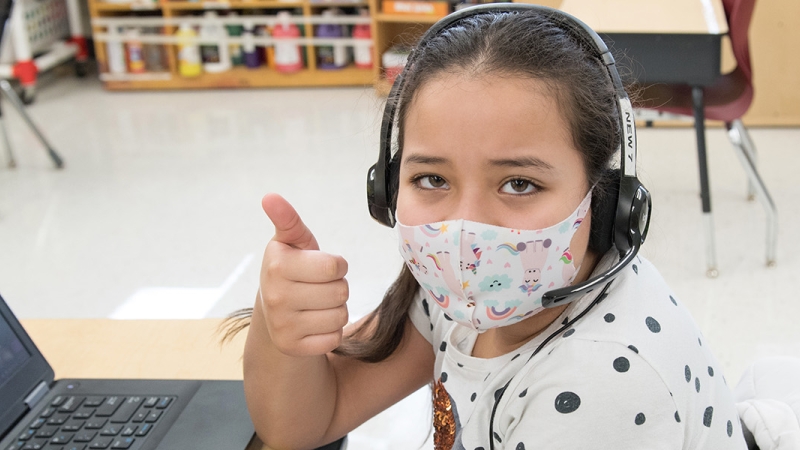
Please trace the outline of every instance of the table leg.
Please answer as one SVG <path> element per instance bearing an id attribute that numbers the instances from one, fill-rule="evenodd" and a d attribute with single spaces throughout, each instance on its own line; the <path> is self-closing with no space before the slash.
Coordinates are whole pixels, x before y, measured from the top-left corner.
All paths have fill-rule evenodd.
<path id="1" fill-rule="evenodd" d="M 61 158 L 52 147 L 44 136 L 30 118 L 25 110 L 22 102 L 18 97 L 13 89 L 7 81 L 0 79 L 0 95 L 5 95 L 12 107 L 14 107 L 27 124 L 29 128 L 39 140 L 46 149 L 56 168 L 59 169 L 63 168 L 64 164 Z"/>
<path id="2" fill-rule="evenodd" d="M 714 241 L 713 220 L 711 209 L 711 203 L 708 170 L 706 147 L 704 116 L 704 97 L 703 88 L 699 86 L 692 86 L 692 98 L 698 155 L 702 208 L 704 219 L 704 223 L 706 239 L 707 276 L 711 278 L 717 277 L 718 273 Z"/>
<path id="3" fill-rule="evenodd" d="M 2 110 L 0 110 L 0 134 L 2 134 L 2 140 L 0 140 L 0 143 L 4 144 L 6 148 L 7 162 L 8 168 L 16 168 L 16 163 L 11 146 L 10 140 L 3 120 L 2 114 Z"/>

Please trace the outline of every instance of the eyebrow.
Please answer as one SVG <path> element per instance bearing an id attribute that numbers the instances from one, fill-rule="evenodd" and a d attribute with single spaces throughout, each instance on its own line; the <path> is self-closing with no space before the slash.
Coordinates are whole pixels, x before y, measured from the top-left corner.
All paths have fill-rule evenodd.
<path id="1" fill-rule="evenodd" d="M 527 156 L 525 157 L 512 158 L 492 159 L 489 161 L 490 165 L 497 167 L 525 168 L 532 167 L 550 171 L 554 169 L 552 165 L 536 157 Z M 407 164 L 432 165 L 442 165 L 451 164 L 447 158 L 412 154 L 407 157 L 404 162 Z"/>
<path id="2" fill-rule="evenodd" d="M 551 170 L 555 168 L 548 163 L 539 158 L 527 156 L 528 157 L 493 159 L 489 161 L 491 165 L 499 167 L 505 167 L 522 168 L 533 167 L 545 170 Z"/>
<path id="3" fill-rule="evenodd" d="M 404 159 L 405 164 L 433 165 L 443 165 L 451 163 L 447 158 L 414 154 L 413 154 Z"/>

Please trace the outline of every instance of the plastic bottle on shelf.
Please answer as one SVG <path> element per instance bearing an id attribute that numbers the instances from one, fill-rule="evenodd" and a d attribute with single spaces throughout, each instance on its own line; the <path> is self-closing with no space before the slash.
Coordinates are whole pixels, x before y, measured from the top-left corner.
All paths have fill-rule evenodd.
<path id="1" fill-rule="evenodd" d="M 347 65 L 347 47 L 343 44 L 334 44 L 332 45 L 322 45 L 317 48 L 318 67 L 321 69 L 340 69 Z M 341 25 L 328 23 L 319 25 L 316 32 L 316 37 L 330 39 L 343 38 L 343 30 Z M 336 10 L 328 9 L 322 12 L 322 18 L 330 18 L 336 16 Z"/>
<path id="2" fill-rule="evenodd" d="M 407 47 L 395 45 L 382 54 L 382 63 L 384 70 L 384 75 L 387 81 L 391 84 L 393 84 L 396 78 L 402 71 L 406 63 L 411 50 Z"/>
<path id="3" fill-rule="evenodd" d="M 231 43 L 229 46 L 230 59 L 233 66 L 240 66 L 244 64 L 242 45 L 237 43 Z M 243 26 L 240 24 L 225 25 L 229 36 L 234 37 L 241 37 L 243 33 Z M 231 12 L 228 17 L 235 18 L 239 15 L 235 12 Z"/>
<path id="4" fill-rule="evenodd" d="M 256 43 L 256 53 L 259 60 L 259 64 L 265 65 L 268 61 L 267 46 L 262 44 Z M 254 35 L 256 39 L 263 38 L 268 38 L 270 35 L 269 31 L 266 25 L 256 25 L 254 29 Z"/>
<path id="5" fill-rule="evenodd" d="M 123 74 L 127 73 L 127 69 L 124 44 L 119 40 L 108 40 L 107 45 L 108 71 L 112 74 Z M 120 36 L 121 29 L 117 27 L 109 27 L 108 32 L 110 36 Z"/>
<path id="6" fill-rule="evenodd" d="M 254 26 L 251 20 L 243 20 L 243 34 L 242 32 L 243 43 L 242 49 L 243 53 L 243 60 L 246 67 L 251 68 L 256 68 L 260 66 L 260 58 L 253 40 L 254 34 Z"/>
<path id="7" fill-rule="evenodd" d="M 290 13 L 286 11 L 282 11 L 277 14 L 278 22 L 273 30 L 275 63 L 276 70 L 283 73 L 289 73 L 298 71 L 303 68 L 303 63 L 300 46 L 296 43 L 292 42 L 284 42 L 289 39 L 298 39 L 300 35 L 299 27 L 289 21 L 291 17 Z"/>
<path id="8" fill-rule="evenodd" d="M 354 45 L 354 60 L 356 68 L 365 69 L 371 69 L 373 65 L 373 53 L 371 37 L 371 26 L 368 24 L 358 24 L 353 27 L 352 37 L 355 39 L 361 39 L 368 40 L 368 42 L 358 43 Z M 360 17 L 369 17 L 367 10 L 364 9 L 360 10 Z"/>
<path id="9" fill-rule="evenodd" d="M 139 29 L 131 27 L 125 31 L 125 46 L 128 69 L 129 72 L 134 74 L 147 72 L 146 71 L 143 54 L 143 45 L 140 39 L 139 40 L 140 34 Z"/>
<path id="10" fill-rule="evenodd" d="M 202 68 L 199 48 L 195 40 L 197 35 L 192 26 L 187 23 L 182 23 L 176 33 L 178 40 L 178 63 L 180 75 L 186 77 L 198 77 L 202 72 Z"/>
<path id="11" fill-rule="evenodd" d="M 219 17 L 215 11 L 206 11 L 204 14 L 204 20 L 200 30 L 200 35 L 203 40 L 203 43 L 200 48 L 203 62 L 203 67 L 206 72 L 213 73 L 218 73 L 230 70 L 231 64 L 228 47 L 225 39 L 227 33 L 219 20 Z"/>
<path id="12" fill-rule="evenodd" d="M 146 69 L 151 72 L 163 72 L 167 70 L 165 62 L 165 53 L 164 48 L 161 44 L 145 43 L 144 42 L 143 49 L 144 60 Z M 143 34 L 150 35 L 157 35 L 161 34 L 161 30 L 158 28 L 151 27 L 142 29 Z"/>

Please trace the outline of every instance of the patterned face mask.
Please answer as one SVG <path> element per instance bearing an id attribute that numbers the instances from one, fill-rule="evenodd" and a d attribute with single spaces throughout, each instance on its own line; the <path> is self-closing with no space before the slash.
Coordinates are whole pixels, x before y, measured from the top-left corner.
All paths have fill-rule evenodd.
<path id="1" fill-rule="evenodd" d="M 542 230 L 517 230 L 460 219 L 416 226 L 405 226 L 398 222 L 400 252 L 412 273 L 429 298 L 443 309 L 448 316 L 458 323 L 479 331 L 514 324 L 541 311 L 542 297 L 545 292 L 570 285 L 580 268 L 574 265 L 570 248 L 574 237 L 591 205 L 591 189 L 575 211 L 562 222 Z"/>

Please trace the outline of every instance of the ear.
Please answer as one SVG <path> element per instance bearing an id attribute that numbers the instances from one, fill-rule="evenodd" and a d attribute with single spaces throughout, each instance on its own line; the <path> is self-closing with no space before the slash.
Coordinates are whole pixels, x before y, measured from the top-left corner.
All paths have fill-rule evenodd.
<path id="1" fill-rule="evenodd" d="M 616 216 L 617 206 L 619 195 L 620 177 L 620 173 L 618 169 L 610 169 L 604 172 L 593 193 L 591 207 L 592 214 L 590 236 L 588 245 L 588 249 L 597 255 L 601 256 L 613 247 L 613 232 Z"/>

